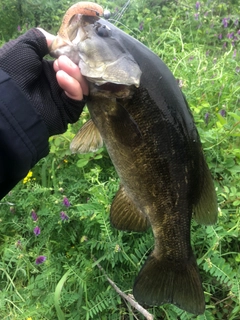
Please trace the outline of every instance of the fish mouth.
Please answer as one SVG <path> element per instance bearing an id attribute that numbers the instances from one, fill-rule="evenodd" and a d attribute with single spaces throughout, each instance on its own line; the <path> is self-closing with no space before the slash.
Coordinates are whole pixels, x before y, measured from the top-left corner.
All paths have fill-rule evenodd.
<path id="1" fill-rule="evenodd" d="M 129 85 L 110 83 L 112 82 L 106 82 L 105 84 L 99 85 L 92 83 L 90 83 L 90 89 L 91 95 L 101 97 L 99 96 L 103 97 L 110 98 L 109 97 L 122 99 L 124 98 L 128 98 L 128 99 L 132 97 L 136 89 L 135 85 L 127 86 Z"/>
<path id="2" fill-rule="evenodd" d="M 99 16 L 86 16 L 82 14 L 75 14 L 69 19 L 65 23 L 64 19 L 56 37 L 52 42 L 49 48 L 50 55 L 54 57 L 58 57 L 63 49 L 64 48 L 68 48 L 69 51 L 76 50 L 77 44 L 81 41 L 83 41 L 89 38 L 88 34 L 83 30 L 89 25 L 95 26 L 95 29 L 100 28 L 96 24 L 99 19 Z"/>
<path id="3" fill-rule="evenodd" d="M 127 86 L 122 84 L 117 84 L 109 82 L 106 83 L 99 86 L 95 85 L 95 87 L 102 91 L 110 91 L 114 93 L 116 93 L 124 90 Z"/>

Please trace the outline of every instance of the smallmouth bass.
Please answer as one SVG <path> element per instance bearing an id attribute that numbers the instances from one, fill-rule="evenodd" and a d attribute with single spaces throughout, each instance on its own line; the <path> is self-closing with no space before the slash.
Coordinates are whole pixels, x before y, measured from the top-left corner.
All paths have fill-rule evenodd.
<path id="1" fill-rule="evenodd" d="M 134 283 L 133 292 L 135 299 L 143 305 L 157 306 L 167 303 L 171 303 L 186 311 L 196 314 L 204 314 L 205 306 L 203 290 L 197 264 L 190 244 L 190 227 L 192 215 L 197 222 L 208 225 L 217 221 L 217 200 L 212 178 L 204 157 L 199 136 L 186 100 L 177 84 L 176 80 L 164 62 L 145 46 L 110 23 L 94 15 L 82 15 L 82 6 L 67 24 L 61 27 L 68 41 L 61 41 L 61 31 L 52 45 L 51 54 L 56 57 L 65 54 L 80 67 L 82 73 L 89 81 L 90 93 L 87 104 L 92 119 L 82 127 L 71 144 L 72 151 L 83 153 L 96 150 L 104 143 L 120 179 L 120 187 L 112 203 L 110 214 L 111 223 L 116 229 L 141 232 L 151 226 L 154 237 L 154 249 L 145 262 Z"/>

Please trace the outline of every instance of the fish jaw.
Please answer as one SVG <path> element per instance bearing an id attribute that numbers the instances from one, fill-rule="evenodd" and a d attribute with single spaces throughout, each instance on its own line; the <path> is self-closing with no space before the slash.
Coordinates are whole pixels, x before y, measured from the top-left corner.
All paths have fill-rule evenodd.
<path id="1" fill-rule="evenodd" d="M 70 44 L 71 38 L 71 32 L 72 27 L 71 25 L 73 16 L 78 15 L 78 14 L 96 17 L 99 17 L 103 15 L 103 8 L 99 5 L 95 3 L 89 2 L 78 2 L 70 7 L 66 12 L 63 18 L 61 26 L 58 32 L 58 38 L 59 38 L 63 39 L 62 44 L 58 39 L 58 47 L 61 43 L 61 47 L 62 46 L 66 43 Z M 55 42 L 53 45 L 52 43 L 52 50 L 56 49 L 57 45 Z"/>

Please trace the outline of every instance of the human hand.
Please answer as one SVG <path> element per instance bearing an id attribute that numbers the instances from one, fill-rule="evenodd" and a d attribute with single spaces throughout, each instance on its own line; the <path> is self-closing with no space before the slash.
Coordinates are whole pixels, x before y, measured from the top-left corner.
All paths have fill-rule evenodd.
<path id="1" fill-rule="evenodd" d="M 58 83 L 63 90 L 65 90 L 66 95 L 70 98 L 76 100 L 82 100 L 84 95 L 87 96 L 89 92 L 88 89 L 88 85 L 86 79 L 82 75 L 78 66 L 71 61 L 68 57 L 64 56 L 60 56 L 59 58 L 54 61 L 54 69 L 56 73 L 56 76 Z M 47 32 L 41 28 L 36 28 L 43 33 L 46 38 L 48 49 L 55 38 L 55 36 Z"/>
<path id="2" fill-rule="evenodd" d="M 31 29 L 23 35 L 18 38 L 7 43 L 0 49 L 0 68 L 8 74 L 17 84 L 25 95 L 31 102 L 36 111 L 41 115 L 48 129 L 50 136 L 56 134 L 63 133 L 67 128 L 67 124 L 76 122 L 78 119 L 85 103 L 83 96 L 88 95 L 88 88 L 86 80 L 82 77 L 79 68 L 75 65 L 66 57 L 60 57 L 55 62 L 42 59 L 48 52 L 48 47 L 55 36 L 38 29 Z"/>

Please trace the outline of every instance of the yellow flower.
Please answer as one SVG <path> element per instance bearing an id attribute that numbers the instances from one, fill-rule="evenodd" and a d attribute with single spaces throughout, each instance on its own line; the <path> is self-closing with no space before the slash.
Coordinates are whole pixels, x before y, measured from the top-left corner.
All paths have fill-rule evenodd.
<path id="1" fill-rule="evenodd" d="M 25 320 L 33 320 L 31 319 L 33 318 L 29 317 Z"/>
<path id="2" fill-rule="evenodd" d="M 25 184 L 30 181 L 31 181 L 32 175 L 33 177 L 33 172 L 30 170 L 27 175 L 23 180 L 23 184 Z"/>

